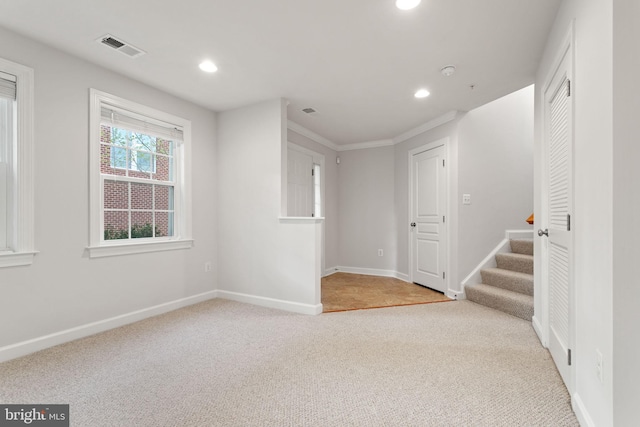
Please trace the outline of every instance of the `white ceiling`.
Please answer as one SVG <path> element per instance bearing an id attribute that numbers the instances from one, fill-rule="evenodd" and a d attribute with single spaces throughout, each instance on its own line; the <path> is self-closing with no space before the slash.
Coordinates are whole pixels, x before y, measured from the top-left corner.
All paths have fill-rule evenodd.
<path id="1" fill-rule="evenodd" d="M 0 0 L 0 25 L 71 53 L 216 111 L 231 109 L 278 97 L 289 99 L 288 118 L 337 144 L 351 144 L 392 138 L 453 110 L 466 111 L 533 83 L 536 69 L 550 28 L 561 0 L 423 0 L 419 7 L 411 11 L 400 11 L 394 5 L 394 0 L 82 0 Z M 108 32 L 148 53 L 134 60 L 94 41 Z M 198 69 L 198 63 L 205 58 L 213 60 L 219 67 L 218 73 L 206 74 Z M 449 64 L 457 66 L 457 74 L 447 79 L 439 73 L 440 68 Z M 425 86 L 432 95 L 420 100 L 413 97 L 414 91 Z M 319 112 L 308 116 L 300 110 L 311 106 Z"/>

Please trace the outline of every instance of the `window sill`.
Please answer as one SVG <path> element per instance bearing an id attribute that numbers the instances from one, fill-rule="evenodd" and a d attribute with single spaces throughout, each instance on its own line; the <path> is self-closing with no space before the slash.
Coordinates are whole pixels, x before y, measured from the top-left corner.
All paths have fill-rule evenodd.
<path id="1" fill-rule="evenodd" d="M 87 247 L 89 258 L 97 258 L 145 253 L 185 249 L 193 247 L 193 240 L 189 239 L 184 239 L 182 240 L 177 240 L 157 242 L 133 243 L 108 245 L 91 247 Z"/>
<path id="2" fill-rule="evenodd" d="M 8 267 L 25 266 L 31 265 L 35 256 L 37 252 L 23 252 L 19 253 L 11 252 L 0 252 L 0 268 Z"/>

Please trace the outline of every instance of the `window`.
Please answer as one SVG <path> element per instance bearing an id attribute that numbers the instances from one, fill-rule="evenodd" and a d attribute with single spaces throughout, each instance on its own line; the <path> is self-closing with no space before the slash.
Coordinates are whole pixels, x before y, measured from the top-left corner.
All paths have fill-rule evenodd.
<path id="1" fill-rule="evenodd" d="M 92 89 L 91 118 L 92 135 L 91 144 L 91 237 L 89 252 L 91 257 L 97 257 L 163 250 L 191 248 L 190 229 L 190 212 L 188 171 L 190 122 L 180 118 Z"/>
<path id="2" fill-rule="evenodd" d="M 32 157 L 33 141 L 33 70 L 6 60 L 0 59 L 0 267 L 7 267 L 32 264 L 35 255 L 33 237 L 33 161 Z"/>

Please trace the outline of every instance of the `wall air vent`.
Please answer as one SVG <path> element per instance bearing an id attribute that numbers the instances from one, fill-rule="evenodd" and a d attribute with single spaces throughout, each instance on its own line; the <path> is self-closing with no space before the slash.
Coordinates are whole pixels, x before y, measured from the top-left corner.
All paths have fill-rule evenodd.
<path id="1" fill-rule="evenodd" d="M 109 34 L 107 34 L 95 40 L 98 42 L 105 45 L 110 47 L 126 55 L 131 58 L 136 58 L 146 53 L 132 45 L 116 38 Z"/>
<path id="2" fill-rule="evenodd" d="M 306 108 L 302 109 L 303 112 L 309 114 L 316 113 L 317 111 L 315 109 L 311 108 Z"/>

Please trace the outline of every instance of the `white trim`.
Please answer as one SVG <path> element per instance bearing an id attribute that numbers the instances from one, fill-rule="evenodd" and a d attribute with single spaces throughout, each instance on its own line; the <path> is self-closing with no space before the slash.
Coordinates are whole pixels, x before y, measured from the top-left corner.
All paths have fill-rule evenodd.
<path id="1" fill-rule="evenodd" d="M 452 219 L 450 214 L 452 210 L 449 206 L 452 198 L 450 196 L 452 191 L 451 184 L 452 178 L 450 175 L 451 167 L 450 163 L 449 167 L 445 168 L 445 209 L 444 216 L 450 220 L 444 222 L 443 227 L 445 237 L 444 241 L 446 254 L 446 265 L 444 270 L 447 274 L 444 283 L 447 295 L 452 292 L 458 292 L 451 289 L 452 264 L 450 223 Z M 413 156 L 422 152 L 444 146 L 444 159 L 446 163 L 449 163 L 450 137 L 445 137 L 413 149 L 408 151 L 408 178 L 408 220 L 407 224 L 410 224 L 413 220 L 412 216 L 413 212 L 413 199 L 412 194 L 413 184 L 412 180 L 413 172 Z M 407 227 L 408 244 L 409 248 L 408 253 L 408 264 L 409 270 L 408 277 L 410 282 L 414 282 L 413 275 L 413 250 L 412 231 Z"/>
<path id="2" fill-rule="evenodd" d="M 329 268 L 325 268 L 323 277 L 326 277 L 336 273 L 339 272 L 339 268 L 336 266 Z"/>
<path id="3" fill-rule="evenodd" d="M 151 241 L 137 243 L 117 244 L 112 244 L 87 248 L 89 258 L 97 258 L 145 253 L 184 249 L 190 249 L 193 245 L 194 241 L 191 239 L 183 239 L 179 240 Z"/>
<path id="4" fill-rule="evenodd" d="M 201 302 L 216 298 L 218 292 L 214 290 L 150 307 L 65 330 L 40 337 L 13 344 L 0 348 L 0 362 L 2 362 L 30 354 L 48 348 L 132 323 Z"/>
<path id="5" fill-rule="evenodd" d="M 2 252 L 0 255 L 0 268 L 7 267 L 22 266 L 31 265 L 35 256 L 38 252 L 22 252 L 18 253 L 12 252 Z"/>
<path id="6" fill-rule="evenodd" d="M 548 344 L 546 341 L 540 321 L 536 315 L 534 313 L 534 316 L 532 316 L 532 324 L 533 328 L 541 343 L 543 347 L 548 348 Z"/>
<path id="7" fill-rule="evenodd" d="M 402 273 L 392 270 L 377 269 L 357 267 L 337 266 L 331 274 L 338 272 L 376 276 L 387 277 L 391 277 L 399 279 L 406 282 L 410 282 L 409 277 L 407 274 Z"/>
<path id="8" fill-rule="evenodd" d="M 456 109 L 431 120 L 400 135 L 392 139 L 387 139 L 341 145 L 337 144 L 306 128 L 290 120 L 287 120 L 287 128 L 337 152 L 391 146 L 396 145 L 416 136 L 449 122 L 455 119 L 459 113 Z"/>
<path id="9" fill-rule="evenodd" d="M 448 289 L 445 295 L 450 298 L 454 300 L 463 300 L 467 299 L 465 293 L 463 292 L 457 291 L 450 289 Z"/>
<path id="10" fill-rule="evenodd" d="M 391 139 L 386 139 L 384 140 L 380 140 L 365 142 L 348 144 L 339 146 L 338 151 L 342 152 L 343 151 L 347 151 L 363 149 L 376 148 L 390 146 L 394 146 L 394 141 Z"/>
<path id="11" fill-rule="evenodd" d="M 290 120 L 287 120 L 287 128 L 318 143 L 335 151 L 339 151 L 339 146 L 333 142 L 310 130 Z"/>
<path id="12" fill-rule="evenodd" d="M 89 236 L 90 238 L 88 250 L 90 258 L 180 249 L 187 249 L 193 246 L 192 233 L 191 190 L 191 121 L 91 88 L 90 93 L 90 136 L 89 140 L 90 168 L 89 222 L 90 226 Z M 175 164 L 174 177 L 174 223 L 175 235 L 169 240 L 153 242 L 118 244 L 103 241 L 103 203 L 100 167 L 100 136 L 101 110 L 103 104 L 122 109 L 163 122 L 169 123 L 182 129 L 183 133 L 183 142 L 175 142 L 174 159 Z"/>
<path id="13" fill-rule="evenodd" d="M 13 252 L 0 255 L 2 262 L 0 266 L 5 267 L 31 264 L 35 253 L 34 224 L 34 211 L 35 207 L 34 186 L 34 72 L 31 68 L 0 58 L 0 69 L 16 76 L 17 108 L 17 162 L 15 166 L 17 179 L 14 198 L 16 204 L 14 212 L 15 236 L 13 240 L 15 247 Z"/>
<path id="14" fill-rule="evenodd" d="M 393 143 L 398 144 L 403 142 L 420 134 L 424 133 L 428 131 L 451 121 L 455 119 L 459 111 L 453 110 L 427 122 L 400 135 L 393 138 Z"/>
<path id="15" fill-rule="evenodd" d="M 579 395 L 576 393 L 572 395 L 572 406 L 581 427 L 596 427 L 595 423 L 589 414 L 582 400 Z"/>
<path id="16" fill-rule="evenodd" d="M 323 308 L 322 304 L 313 305 L 259 296 L 222 290 L 218 290 L 217 294 L 219 298 L 226 299 L 249 304 L 303 314 L 310 315 L 316 315 L 322 313 Z"/>

